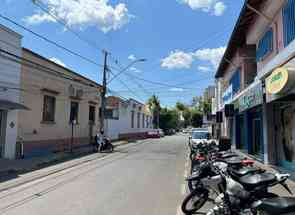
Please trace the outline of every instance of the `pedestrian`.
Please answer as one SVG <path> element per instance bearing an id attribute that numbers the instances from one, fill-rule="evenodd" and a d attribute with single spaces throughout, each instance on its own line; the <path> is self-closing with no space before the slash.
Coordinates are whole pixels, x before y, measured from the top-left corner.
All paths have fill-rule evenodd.
<path id="1" fill-rule="evenodd" d="M 104 132 L 105 131 L 101 130 L 98 132 L 97 133 L 95 137 L 95 141 L 96 151 L 102 151 L 104 144 Z"/>

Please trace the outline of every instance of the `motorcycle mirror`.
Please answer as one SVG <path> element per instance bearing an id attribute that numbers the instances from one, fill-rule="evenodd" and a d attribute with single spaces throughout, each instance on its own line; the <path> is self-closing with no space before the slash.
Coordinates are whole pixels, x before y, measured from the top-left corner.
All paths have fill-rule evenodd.
<path id="1" fill-rule="evenodd" d="M 289 194 L 293 195 L 293 193 L 290 189 L 286 182 L 282 182 L 281 184 L 289 193 Z"/>

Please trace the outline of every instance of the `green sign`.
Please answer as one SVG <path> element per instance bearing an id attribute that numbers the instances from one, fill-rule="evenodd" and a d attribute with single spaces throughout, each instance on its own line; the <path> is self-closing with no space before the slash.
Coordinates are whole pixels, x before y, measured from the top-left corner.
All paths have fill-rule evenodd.
<path id="1" fill-rule="evenodd" d="M 262 86 L 260 82 L 259 84 L 255 85 L 257 86 L 251 88 L 242 95 L 239 99 L 239 112 L 242 112 L 246 110 L 254 107 L 263 103 L 263 95 Z"/>

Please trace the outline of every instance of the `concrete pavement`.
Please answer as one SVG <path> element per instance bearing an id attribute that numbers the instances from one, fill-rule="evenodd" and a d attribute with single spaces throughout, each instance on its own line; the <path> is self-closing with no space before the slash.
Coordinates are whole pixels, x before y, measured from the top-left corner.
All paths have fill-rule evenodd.
<path id="1" fill-rule="evenodd" d="M 143 143 L 137 143 L 119 147 L 115 153 L 101 158 L 90 160 L 81 164 L 47 176 L 31 182 L 4 191 L 0 193 L 0 214 L 28 214 L 32 215 L 37 214 L 47 215 L 52 214 L 69 214 L 73 215 L 77 214 L 102 215 L 123 214 L 142 215 L 165 215 L 176 214 L 183 198 L 181 194 L 181 185 L 184 181 L 184 177 L 185 155 L 187 150 L 184 137 L 178 136 L 166 137 L 162 139 L 148 140 Z"/>

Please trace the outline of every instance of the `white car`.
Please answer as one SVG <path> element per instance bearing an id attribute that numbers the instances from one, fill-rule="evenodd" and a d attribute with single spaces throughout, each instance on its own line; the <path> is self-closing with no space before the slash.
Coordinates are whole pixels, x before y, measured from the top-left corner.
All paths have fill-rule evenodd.
<path id="1" fill-rule="evenodd" d="M 204 130 L 205 129 L 201 130 L 196 130 L 192 131 L 192 133 L 190 137 L 190 140 L 192 144 L 198 144 L 204 141 L 208 141 L 210 138 L 210 134 L 208 130 Z"/>

